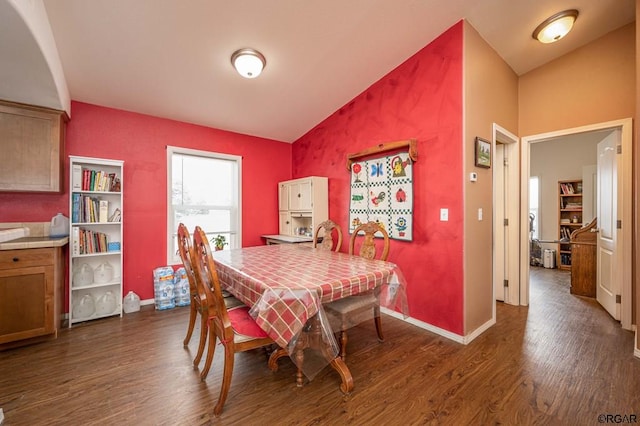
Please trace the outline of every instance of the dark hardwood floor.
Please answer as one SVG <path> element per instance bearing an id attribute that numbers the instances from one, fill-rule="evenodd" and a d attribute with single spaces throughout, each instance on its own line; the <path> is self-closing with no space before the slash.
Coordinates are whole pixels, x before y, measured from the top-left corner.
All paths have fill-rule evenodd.
<path id="1" fill-rule="evenodd" d="M 497 324 L 468 345 L 458 344 L 391 317 L 383 316 L 386 341 L 378 344 L 372 320 L 350 332 L 348 363 L 355 379 L 355 391 L 346 397 L 339 390 L 340 378 L 328 367 L 301 389 L 294 384 L 295 368 L 287 358 L 280 361 L 280 369 L 274 373 L 268 370 L 263 351 L 237 354 L 231 389 L 222 415 L 216 419 L 211 413 L 219 392 L 222 348 L 218 349 L 212 370 L 204 383 L 191 365 L 198 341 L 195 335 L 188 350 L 182 347 L 188 316 L 187 307 L 159 312 L 148 306 L 138 313 L 87 323 L 62 332 L 56 341 L 0 352 L 0 408 L 4 409 L 5 425 L 197 425 L 209 424 L 278 425 L 414 425 L 425 424 L 472 425 L 502 424 L 597 425 L 601 414 L 634 416 L 640 422 L 640 359 L 633 358 L 633 333 L 622 329 L 593 299 L 569 295 L 569 273 L 539 268 L 532 270 L 531 307 L 516 307 L 497 303 Z"/>

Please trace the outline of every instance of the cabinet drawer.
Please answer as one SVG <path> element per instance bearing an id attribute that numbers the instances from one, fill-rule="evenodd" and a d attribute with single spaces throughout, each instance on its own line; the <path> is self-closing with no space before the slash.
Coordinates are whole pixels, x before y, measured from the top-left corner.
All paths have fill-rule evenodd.
<path id="1" fill-rule="evenodd" d="M 38 248 L 34 249 L 14 250 L 6 250 L 0 251 L 0 270 L 37 266 L 52 265 L 54 264 L 54 249 L 50 248 Z"/>

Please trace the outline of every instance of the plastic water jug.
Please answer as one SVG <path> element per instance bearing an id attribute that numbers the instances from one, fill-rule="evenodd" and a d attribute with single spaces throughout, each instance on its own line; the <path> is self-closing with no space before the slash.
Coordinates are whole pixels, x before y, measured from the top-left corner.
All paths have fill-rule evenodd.
<path id="1" fill-rule="evenodd" d="M 114 277 L 114 269 L 112 265 L 107 261 L 98 265 L 94 271 L 94 279 L 95 283 L 106 283 L 112 281 Z"/>
<path id="2" fill-rule="evenodd" d="M 75 287 L 80 287 L 89 285 L 94 282 L 94 272 L 90 265 L 85 263 L 78 268 L 74 270 L 72 281 L 72 285 Z"/>
<path id="3" fill-rule="evenodd" d="M 89 294 L 85 294 L 82 298 L 76 301 L 73 307 L 73 317 L 79 319 L 84 319 L 88 318 L 94 314 L 95 310 L 95 302 L 93 297 Z"/>
<path id="4" fill-rule="evenodd" d="M 136 312 L 140 310 L 140 298 L 134 291 L 129 291 L 127 295 L 123 298 L 123 308 L 125 313 L 129 313 Z"/>
<path id="5" fill-rule="evenodd" d="M 65 217 L 62 213 L 58 213 L 51 219 L 50 228 L 50 237 L 64 237 L 69 235 L 69 218 Z"/>
<path id="6" fill-rule="evenodd" d="M 116 310 L 117 306 L 117 302 L 115 297 L 111 291 L 107 291 L 107 292 L 98 297 L 95 303 L 95 310 L 96 314 L 100 316 L 104 315 L 108 315 L 112 313 Z"/>

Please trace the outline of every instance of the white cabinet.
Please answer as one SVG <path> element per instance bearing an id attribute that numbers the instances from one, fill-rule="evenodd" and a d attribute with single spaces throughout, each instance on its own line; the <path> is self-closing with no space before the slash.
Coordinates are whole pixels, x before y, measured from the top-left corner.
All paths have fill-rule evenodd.
<path id="1" fill-rule="evenodd" d="M 123 161 L 115 160 L 70 156 L 70 230 L 69 281 L 70 285 L 69 298 L 69 326 L 79 322 L 116 315 L 122 316 L 123 262 L 122 252 L 123 248 Z"/>
<path id="2" fill-rule="evenodd" d="M 328 179 L 325 177 L 316 177 L 315 176 L 280 182 L 279 185 L 279 233 L 282 235 L 304 235 L 311 236 L 318 224 L 328 219 Z"/>

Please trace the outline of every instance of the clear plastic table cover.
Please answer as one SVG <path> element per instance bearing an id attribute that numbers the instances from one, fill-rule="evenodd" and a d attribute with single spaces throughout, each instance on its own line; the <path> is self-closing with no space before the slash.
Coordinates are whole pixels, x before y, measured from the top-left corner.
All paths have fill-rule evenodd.
<path id="1" fill-rule="evenodd" d="M 406 282 L 399 268 L 394 263 L 367 259 L 352 255 L 290 244 L 279 244 L 213 252 L 221 285 L 246 304 L 252 307 L 250 313 L 256 321 L 279 346 L 287 348 L 292 360 L 310 380 L 323 368 L 338 356 L 338 346 L 333 333 L 373 317 L 373 308 L 369 313 L 351 317 L 346 325 L 330 323 L 324 308 L 326 304 L 348 297 L 375 291 L 380 306 L 408 315 L 406 292 Z"/>

